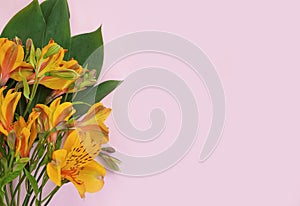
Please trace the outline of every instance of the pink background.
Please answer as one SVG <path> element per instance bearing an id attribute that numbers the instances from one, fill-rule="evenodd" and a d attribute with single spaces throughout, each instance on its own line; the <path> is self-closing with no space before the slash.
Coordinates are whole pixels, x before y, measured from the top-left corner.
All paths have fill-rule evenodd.
<path id="1" fill-rule="evenodd" d="M 64 186 L 51 205 L 68 205 L 85 206 L 108 205 L 112 206 L 129 205 L 133 206 L 172 205 L 194 205 L 217 206 L 222 205 L 241 206 L 265 205 L 280 206 L 300 206 L 300 135 L 299 126 L 300 114 L 299 79 L 300 57 L 299 1 L 295 0 L 254 0 L 250 1 L 240 0 L 188 0 L 184 1 L 164 0 L 143 1 L 139 0 L 116 1 L 88 0 L 71 0 L 70 4 L 72 33 L 76 34 L 93 30 L 103 23 L 103 41 L 107 42 L 127 33 L 146 30 L 154 30 L 165 31 L 179 35 L 193 42 L 205 51 L 214 64 L 223 84 L 226 96 L 226 124 L 222 139 L 215 153 L 204 163 L 198 162 L 201 147 L 209 128 L 211 113 L 209 98 L 200 79 L 179 62 L 160 55 L 147 55 L 130 57 L 119 63 L 105 75 L 104 79 L 124 78 L 131 72 L 145 66 L 157 65 L 168 68 L 186 79 L 196 98 L 200 114 L 200 125 L 197 140 L 185 158 L 172 168 L 157 175 L 137 178 L 108 173 L 104 190 L 95 194 L 88 194 L 86 199 L 81 200 L 72 184 Z M 139 128 L 148 128 L 147 116 L 152 107 L 161 106 L 167 113 L 167 128 L 157 141 L 145 144 L 132 142 L 122 136 L 115 127 L 111 117 L 107 123 L 111 129 L 111 143 L 120 151 L 136 155 L 147 155 L 155 153 L 167 147 L 177 135 L 180 122 L 180 116 L 178 106 L 172 98 L 163 92 L 145 88 L 144 92 L 134 98 L 130 107 L 130 114 L 134 125 Z M 29 0 L 14 0 L 8 1 L 0 0 L 0 25 L 1 29 L 13 14 L 31 1 Z M 104 101 L 110 107 L 112 95 Z M 157 98 L 148 98 L 154 92 Z"/>

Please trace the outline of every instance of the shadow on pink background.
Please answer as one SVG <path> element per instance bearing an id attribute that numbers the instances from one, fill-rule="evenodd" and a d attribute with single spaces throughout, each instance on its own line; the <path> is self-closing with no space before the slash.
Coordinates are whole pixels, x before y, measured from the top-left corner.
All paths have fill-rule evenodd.
<path id="1" fill-rule="evenodd" d="M 70 184 L 63 187 L 51 205 L 63 205 L 90 206 L 103 205 L 118 206 L 189 205 L 218 206 L 222 205 L 241 206 L 300 206 L 300 133 L 299 129 L 300 117 L 300 99 L 299 95 L 300 81 L 300 56 L 299 1 L 294 0 L 278 1 L 262 0 L 244 1 L 230 0 L 226 1 L 216 0 L 207 1 L 199 0 L 175 1 L 167 0 L 161 1 L 157 0 L 147 1 L 130 0 L 126 1 L 72 0 L 70 4 L 72 33 L 77 34 L 94 30 L 102 23 L 104 40 L 108 42 L 124 34 L 146 30 L 166 31 L 186 38 L 201 48 L 210 58 L 214 64 L 223 84 L 226 97 L 226 123 L 221 142 L 212 156 L 204 163 L 198 162 L 201 147 L 209 129 L 211 118 L 211 107 L 209 98 L 202 81 L 193 74 L 186 66 L 175 60 L 165 56 L 152 54 L 131 56 L 118 63 L 101 78 L 106 79 L 124 79 L 130 73 L 146 66 L 159 66 L 171 70 L 185 80 L 194 93 L 198 105 L 200 121 L 197 139 L 191 150 L 177 165 L 162 173 L 146 177 L 128 177 L 108 172 L 104 189 L 98 193 L 87 195 L 86 199 L 81 200 L 75 188 Z M 138 143 L 129 140 L 116 130 L 112 117 L 106 122 L 110 127 L 111 144 L 120 151 L 134 155 L 147 155 L 159 152 L 170 145 L 178 133 L 180 126 L 180 111 L 176 102 L 166 93 L 149 89 L 135 97 L 129 106 L 130 115 L 133 125 L 141 129 L 149 127 L 148 114 L 157 105 L 165 110 L 167 118 L 166 131 L 156 140 L 150 143 Z M 8 1 L 0 0 L 0 26 L 1 30 L 11 16 L 31 1 L 29 0 L 14 0 Z M 112 94 L 104 101 L 106 105 L 111 106 Z"/>

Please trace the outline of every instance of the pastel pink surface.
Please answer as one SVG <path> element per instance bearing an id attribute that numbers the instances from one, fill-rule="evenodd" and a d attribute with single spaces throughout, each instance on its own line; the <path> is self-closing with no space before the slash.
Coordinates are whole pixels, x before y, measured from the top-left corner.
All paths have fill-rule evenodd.
<path id="1" fill-rule="evenodd" d="M 212 156 L 204 163 L 198 163 L 201 146 L 209 129 L 211 114 L 211 106 L 202 82 L 180 62 L 170 60 L 166 57 L 154 55 L 131 57 L 119 63 L 106 74 L 103 79 L 125 78 L 128 74 L 142 67 L 155 65 L 162 66 L 173 71 L 184 78 L 193 91 L 200 90 L 195 94 L 200 115 L 200 124 L 197 140 L 185 158 L 172 168 L 157 175 L 137 178 L 108 173 L 104 189 L 99 193 L 87 195 L 86 199 L 81 200 L 74 187 L 70 184 L 63 187 L 51 205 L 67 205 L 85 206 L 108 205 L 112 206 L 129 205 L 133 206 L 174 205 L 194 205 L 217 206 L 222 205 L 241 206 L 265 205 L 280 206 L 298 206 L 300 202 L 300 134 L 299 127 L 300 113 L 299 80 L 300 72 L 299 50 L 300 46 L 299 11 L 299 1 L 293 0 L 280 1 L 262 0 L 244 1 L 230 0 L 226 1 L 216 0 L 161 1 L 157 0 L 147 1 L 130 0 L 124 1 L 72 0 L 70 4 L 72 33 L 76 34 L 91 31 L 103 24 L 104 41 L 107 42 L 127 33 L 146 30 L 166 31 L 184 37 L 199 46 L 210 58 L 214 64 L 223 84 L 226 96 L 226 123 L 221 142 Z M 176 136 L 180 122 L 178 106 L 169 96 L 158 91 L 158 98 L 153 99 L 144 94 L 137 95 L 129 109 L 133 124 L 140 128 L 148 128 L 147 111 L 151 110 L 151 106 L 142 106 L 147 102 L 161 106 L 167 112 L 167 124 L 166 133 L 155 142 L 147 144 L 132 142 L 122 136 L 114 126 L 112 117 L 107 122 L 111 130 L 111 143 L 119 150 L 127 153 L 144 155 L 155 153 L 168 146 Z M 8 1 L 0 0 L 1 30 L 13 14 L 31 1 L 29 0 L 18 0 Z M 104 101 L 110 107 L 112 95 Z M 146 89 L 149 95 L 156 91 Z"/>

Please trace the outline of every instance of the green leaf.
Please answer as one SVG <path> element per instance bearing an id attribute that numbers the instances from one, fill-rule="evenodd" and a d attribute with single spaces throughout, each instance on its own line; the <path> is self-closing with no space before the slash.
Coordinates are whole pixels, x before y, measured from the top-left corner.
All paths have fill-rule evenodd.
<path id="1" fill-rule="evenodd" d="M 29 162 L 30 158 L 21 158 L 17 160 L 15 165 L 14 166 L 13 171 L 22 171 L 27 164 Z"/>
<path id="2" fill-rule="evenodd" d="M 45 0 L 41 5 L 42 11 L 47 25 L 46 26 L 46 31 L 45 35 L 44 44 L 47 44 L 50 39 L 52 39 L 64 48 L 69 50 L 71 40 L 69 19 L 70 19 L 69 9 L 68 5 L 67 0 Z"/>
<path id="3" fill-rule="evenodd" d="M 109 80 L 101 83 L 96 87 L 93 88 L 95 88 L 92 92 L 91 90 L 92 94 L 95 90 L 96 91 L 96 95 L 94 101 L 94 103 L 99 102 L 105 97 L 118 87 L 122 82 L 122 81 L 113 80 Z"/>
<path id="4" fill-rule="evenodd" d="M 113 80 L 107 80 L 109 81 L 105 81 L 94 87 L 91 87 L 83 91 L 79 92 L 74 100 L 75 101 L 81 101 L 87 103 L 91 105 L 95 103 L 100 101 L 106 96 L 119 86 L 122 82 L 123 81 Z"/>
<path id="5" fill-rule="evenodd" d="M 80 65 L 88 65 L 90 69 L 95 69 L 97 72 L 97 78 L 99 75 L 102 67 L 103 61 L 103 43 L 101 27 L 100 28 L 93 32 L 79 35 L 72 37 L 71 41 L 71 45 L 69 55 L 70 58 L 73 58 L 77 60 Z M 88 58 L 92 55 L 93 58 Z M 97 51 L 96 55 L 93 53 Z"/>
<path id="6" fill-rule="evenodd" d="M 29 62 L 34 68 L 37 63 L 36 57 L 36 53 L 34 44 L 33 42 L 30 49 Z"/>
<path id="7" fill-rule="evenodd" d="M 19 69 L 19 74 L 22 79 L 22 83 L 23 83 L 24 90 L 23 94 L 25 98 L 29 100 L 30 98 L 30 92 L 29 85 L 26 78 L 22 75 L 20 70 Z"/>
<path id="8" fill-rule="evenodd" d="M 36 46 L 41 47 L 43 43 L 46 26 L 46 25 L 38 0 L 33 0 L 30 4 L 15 15 L 8 23 L 5 27 L 1 35 L 2 37 L 6 37 L 7 38 L 12 39 L 16 36 L 17 36 L 22 39 L 23 43 L 25 43 L 28 38 L 31 38 L 34 42 Z"/>
<path id="9" fill-rule="evenodd" d="M 47 24 L 48 20 L 48 19 L 56 2 L 58 1 L 56 0 L 46 0 L 44 1 L 40 4 L 40 5 L 44 18 Z"/>
<path id="10" fill-rule="evenodd" d="M 98 85 L 94 87 L 91 87 L 86 90 L 79 92 L 73 101 L 77 102 L 84 102 L 90 105 L 92 105 L 98 102 L 99 102 L 106 96 L 119 86 L 122 82 L 122 81 L 113 80 L 109 80 L 104 82 L 103 82 Z M 76 114 L 80 115 L 85 114 L 88 110 L 89 108 L 83 105 L 74 105 L 74 106 L 76 110 Z"/>
<path id="11" fill-rule="evenodd" d="M 1 188 L 6 185 L 6 184 L 11 182 L 15 179 L 20 175 L 21 175 L 22 170 L 18 170 L 20 171 L 16 171 L 10 172 L 4 175 L 0 180 L 0 182 Z"/>
<path id="12" fill-rule="evenodd" d="M 29 157 L 26 157 L 18 159 L 17 163 L 20 164 L 27 164 L 30 160 L 30 158 Z"/>
<path id="13" fill-rule="evenodd" d="M 22 171 L 26 165 L 26 163 L 18 163 L 20 164 L 16 164 L 13 169 L 15 171 Z"/>
<path id="14" fill-rule="evenodd" d="M 30 185 L 34 191 L 36 198 L 39 192 L 38 184 L 36 180 L 30 173 L 31 172 L 28 172 L 25 168 L 25 173 L 27 178 L 29 181 Z"/>

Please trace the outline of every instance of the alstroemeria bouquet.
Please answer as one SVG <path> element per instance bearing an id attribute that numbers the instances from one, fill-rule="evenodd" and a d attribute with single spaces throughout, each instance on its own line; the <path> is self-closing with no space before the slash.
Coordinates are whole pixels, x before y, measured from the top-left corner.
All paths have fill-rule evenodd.
<path id="1" fill-rule="evenodd" d="M 100 28 L 94 32 L 70 37 L 69 11 L 67 0 L 47 0 L 39 4 L 38 0 L 33 0 L 30 4 L 14 16 L 5 27 L 0 38 L 0 188 L 0 204 L 9 206 L 48 205 L 54 195 L 62 185 L 69 182 L 73 183 L 82 198 L 84 197 L 86 192 L 92 193 L 100 190 L 103 185 L 103 178 L 106 172 L 105 167 L 94 159 L 99 156 L 103 159 L 107 166 L 117 170 L 119 161 L 109 155 L 115 150 L 110 147 L 101 147 L 108 142 L 108 129 L 104 122 L 112 110 L 105 107 L 100 101 L 118 86 L 120 81 L 105 81 L 100 84 L 96 84 L 102 66 L 103 56 L 103 42 Z M 49 179 L 58 186 L 46 195 L 44 188 Z"/>

